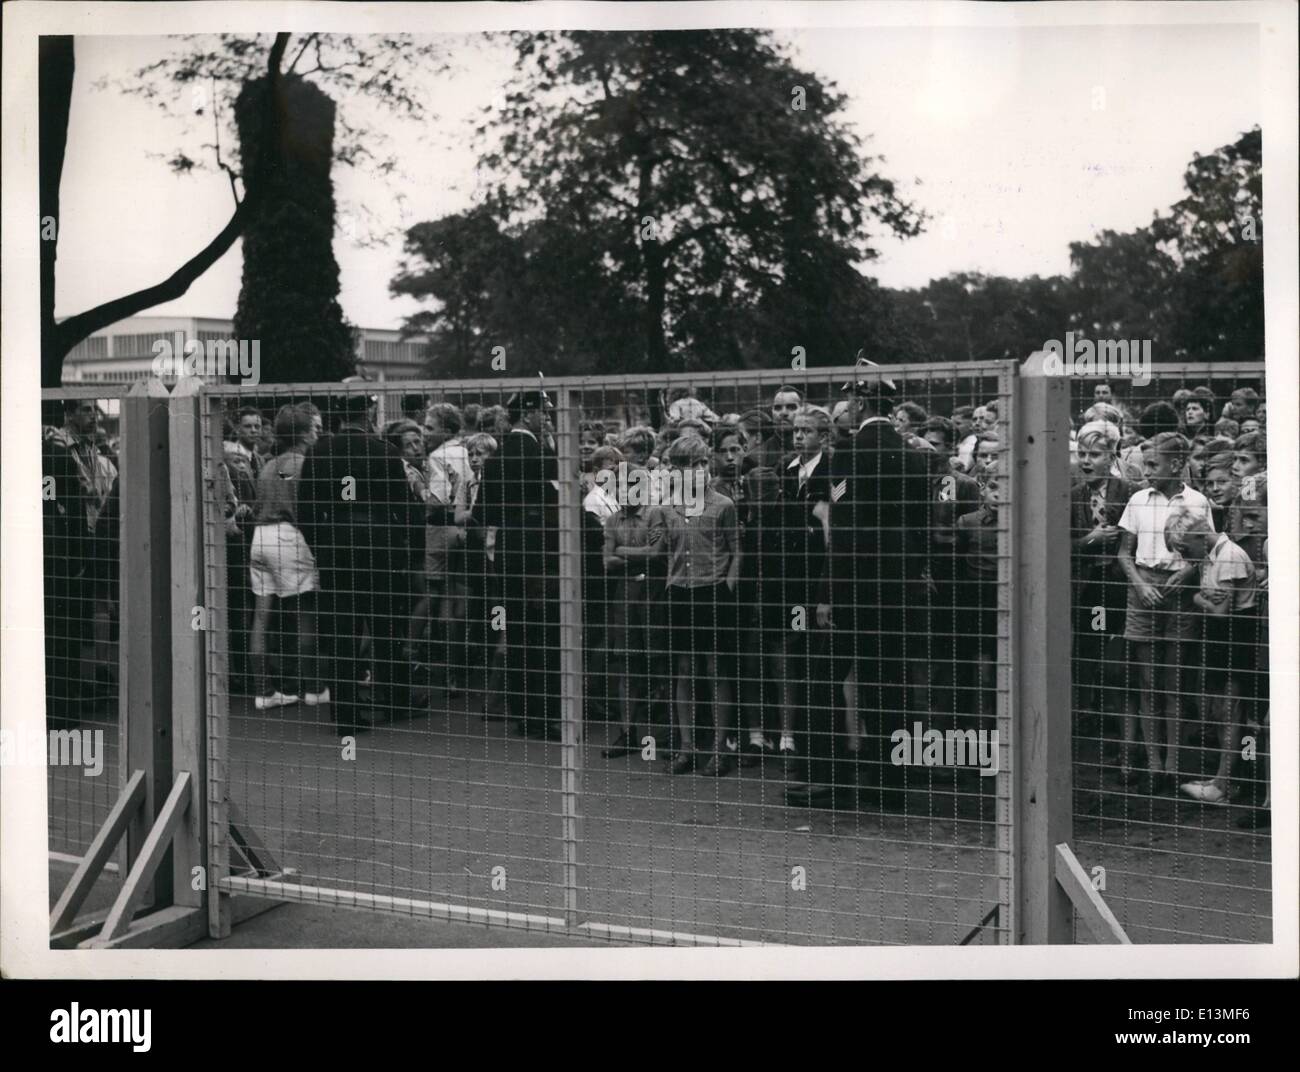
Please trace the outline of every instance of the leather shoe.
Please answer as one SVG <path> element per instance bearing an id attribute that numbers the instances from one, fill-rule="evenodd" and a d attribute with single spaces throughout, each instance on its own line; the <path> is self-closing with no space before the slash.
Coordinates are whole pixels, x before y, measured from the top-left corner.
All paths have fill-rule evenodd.
<path id="1" fill-rule="evenodd" d="M 694 753 L 689 751 L 682 751 L 677 754 L 670 767 L 671 774 L 683 774 L 692 771 L 696 764 L 696 757 Z"/>
<path id="2" fill-rule="evenodd" d="M 711 757 L 702 772 L 706 776 L 717 777 L 724 776 L 731 771 L 736 763 L 736 757 L 729 753 L 715 753 Z"/>
<path id="3" fill-rule="evenodd" d="M 620 758 L 640 751 L 640 747 L 635 743 L 636 737 L 634 730 L 621 732 L 619 737 L 608 747 L 601 752 L 604 758 Z"/>

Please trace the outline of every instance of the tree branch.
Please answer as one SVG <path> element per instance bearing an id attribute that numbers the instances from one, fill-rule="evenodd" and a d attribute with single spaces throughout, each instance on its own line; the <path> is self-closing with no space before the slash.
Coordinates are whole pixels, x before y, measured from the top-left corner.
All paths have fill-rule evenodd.
<path id="1" fill-rule="evenodd" d="M 286 73 L 293 73 L 299 60 L 303 55 L 308 47 L 318 35 L 313 33 L 307 35 L 302 44 L 288 68 Z"/>
<path id="2" fill-rule="evenodd" d="M 95 332 L 125 318 L 162 303 L 182 296 L 194 282 L 231 247 L 242 231 L 248 203 L 247 197 L 239 206 L 222 231 L 199 252 L 161 283 L 109 301 L 58 323 L 55 329 L 55 335 L 60 351 L 65 355 L 79 342 Z"/>
<path id="3" fill-rule="evenodd" d="M 237 175 L 231 166 L 225 163 L 221 156 L 220 146 L 219 101 L 216 86 L 216 80 L 214 75 L 212 82 L 213 115 L 214 131 L 214 149 L 218 167 L 226 173 L 229 179 L 233 198 L 236 208 L 240 205 L 240 199 L 236 184 Z"/>
<path id="4" fill-rule="evenodd" d="M 55 327 L 55 338 L 61 356 L 65 356 L 76 344 L 95 332 L 120 320 L 161 303 L 182 296 L 193 282 L 223 255 L 240 235 L 257 196 L 251 188 L 225 226 L 205 247 L 183 264 L 165 280 L 155 285 L 107 302 L 62 321 Z M 286 33 L 278 33 L 269 55 L 267 72 L 268 88 L 264 121 L 269 133 L 276 130 L 280 68 L 290 35 Z M 270 152 L 263 152 L 262 168 Z M 269 147 L 274 141 L 268 138 L 265 144 Z"/>

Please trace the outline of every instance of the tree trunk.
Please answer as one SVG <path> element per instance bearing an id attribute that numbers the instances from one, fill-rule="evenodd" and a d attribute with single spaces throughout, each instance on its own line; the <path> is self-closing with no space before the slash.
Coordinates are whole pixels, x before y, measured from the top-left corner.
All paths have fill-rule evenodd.
<path id="1" fill-rule="evenodd" d="M 59 348 L 54 317 L 57 244 L 61 221 L 59 217 L 59 191 L 65 153 L 75 64 L 73 40 L 72 36 L 41 36 L 38 47 L 39 213 L 41 218 L 40 275 L 41 387 L 56 387 L 61 385 L 64 352 Z M 47 238 L 47 227 L 53 228 L 53 236 Z"/>
<path id="2" fill-rule="evenodd" d="M 332 248 L 335 226 L 335 205 L 331 174 L 336 106 L 330 97 L 306 80 L 290 75 L 282 78 L 275 107 L 279 117 L 276 137 L 268 140 L 261 119 L 266 111 L 266 79 L 246 84 L 236 101 L 236 116 L 249 196 L 255 200 L 243 233 L 243 274 L 235 321 L 235 337 L 260 343 L 263 383 L 336 381 L 351 373 L 355 362 L 351 335 L 339 304 L 339 268 Z"/>
<path id="3" fill-rule="evenodd" d="M 664 320 L 666 301 L 666 258 L 658 242 L 643 243 L 642 251 L 645 274 L 646 300 L 644 315 L 644 324 L 647 370 L 656 373 L 668 372 L 669 357 L 666 343 Z"/>

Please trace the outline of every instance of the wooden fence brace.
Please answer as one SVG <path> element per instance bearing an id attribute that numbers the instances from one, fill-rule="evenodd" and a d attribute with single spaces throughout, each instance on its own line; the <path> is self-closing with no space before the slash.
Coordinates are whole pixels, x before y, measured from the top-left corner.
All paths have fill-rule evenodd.
<path id="1" fill-rule="evenodd" d="M 1104 901 L 1068 845 L 1063 843 L 1055 846 L 1054 859 L 1054 872 L 1056 880 L 1095 938 L 1103 944 L 1132 944 L 1119 922 Z"/>

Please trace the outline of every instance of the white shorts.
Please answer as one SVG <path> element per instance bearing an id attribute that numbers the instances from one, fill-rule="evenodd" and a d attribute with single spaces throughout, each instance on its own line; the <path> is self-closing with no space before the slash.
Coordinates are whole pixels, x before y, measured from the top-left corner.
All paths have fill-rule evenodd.
<path id="1" fill-rule="evenodd" d="M 258 525 L 254 530 L 250 560 L 251 587 L 255 595 L 262 596 L 291 597 L 317 590 L 319 586 L 319 576 L 313 555 L 300 531 L 291 523 L 282 522 L 274 524 Z"/>

